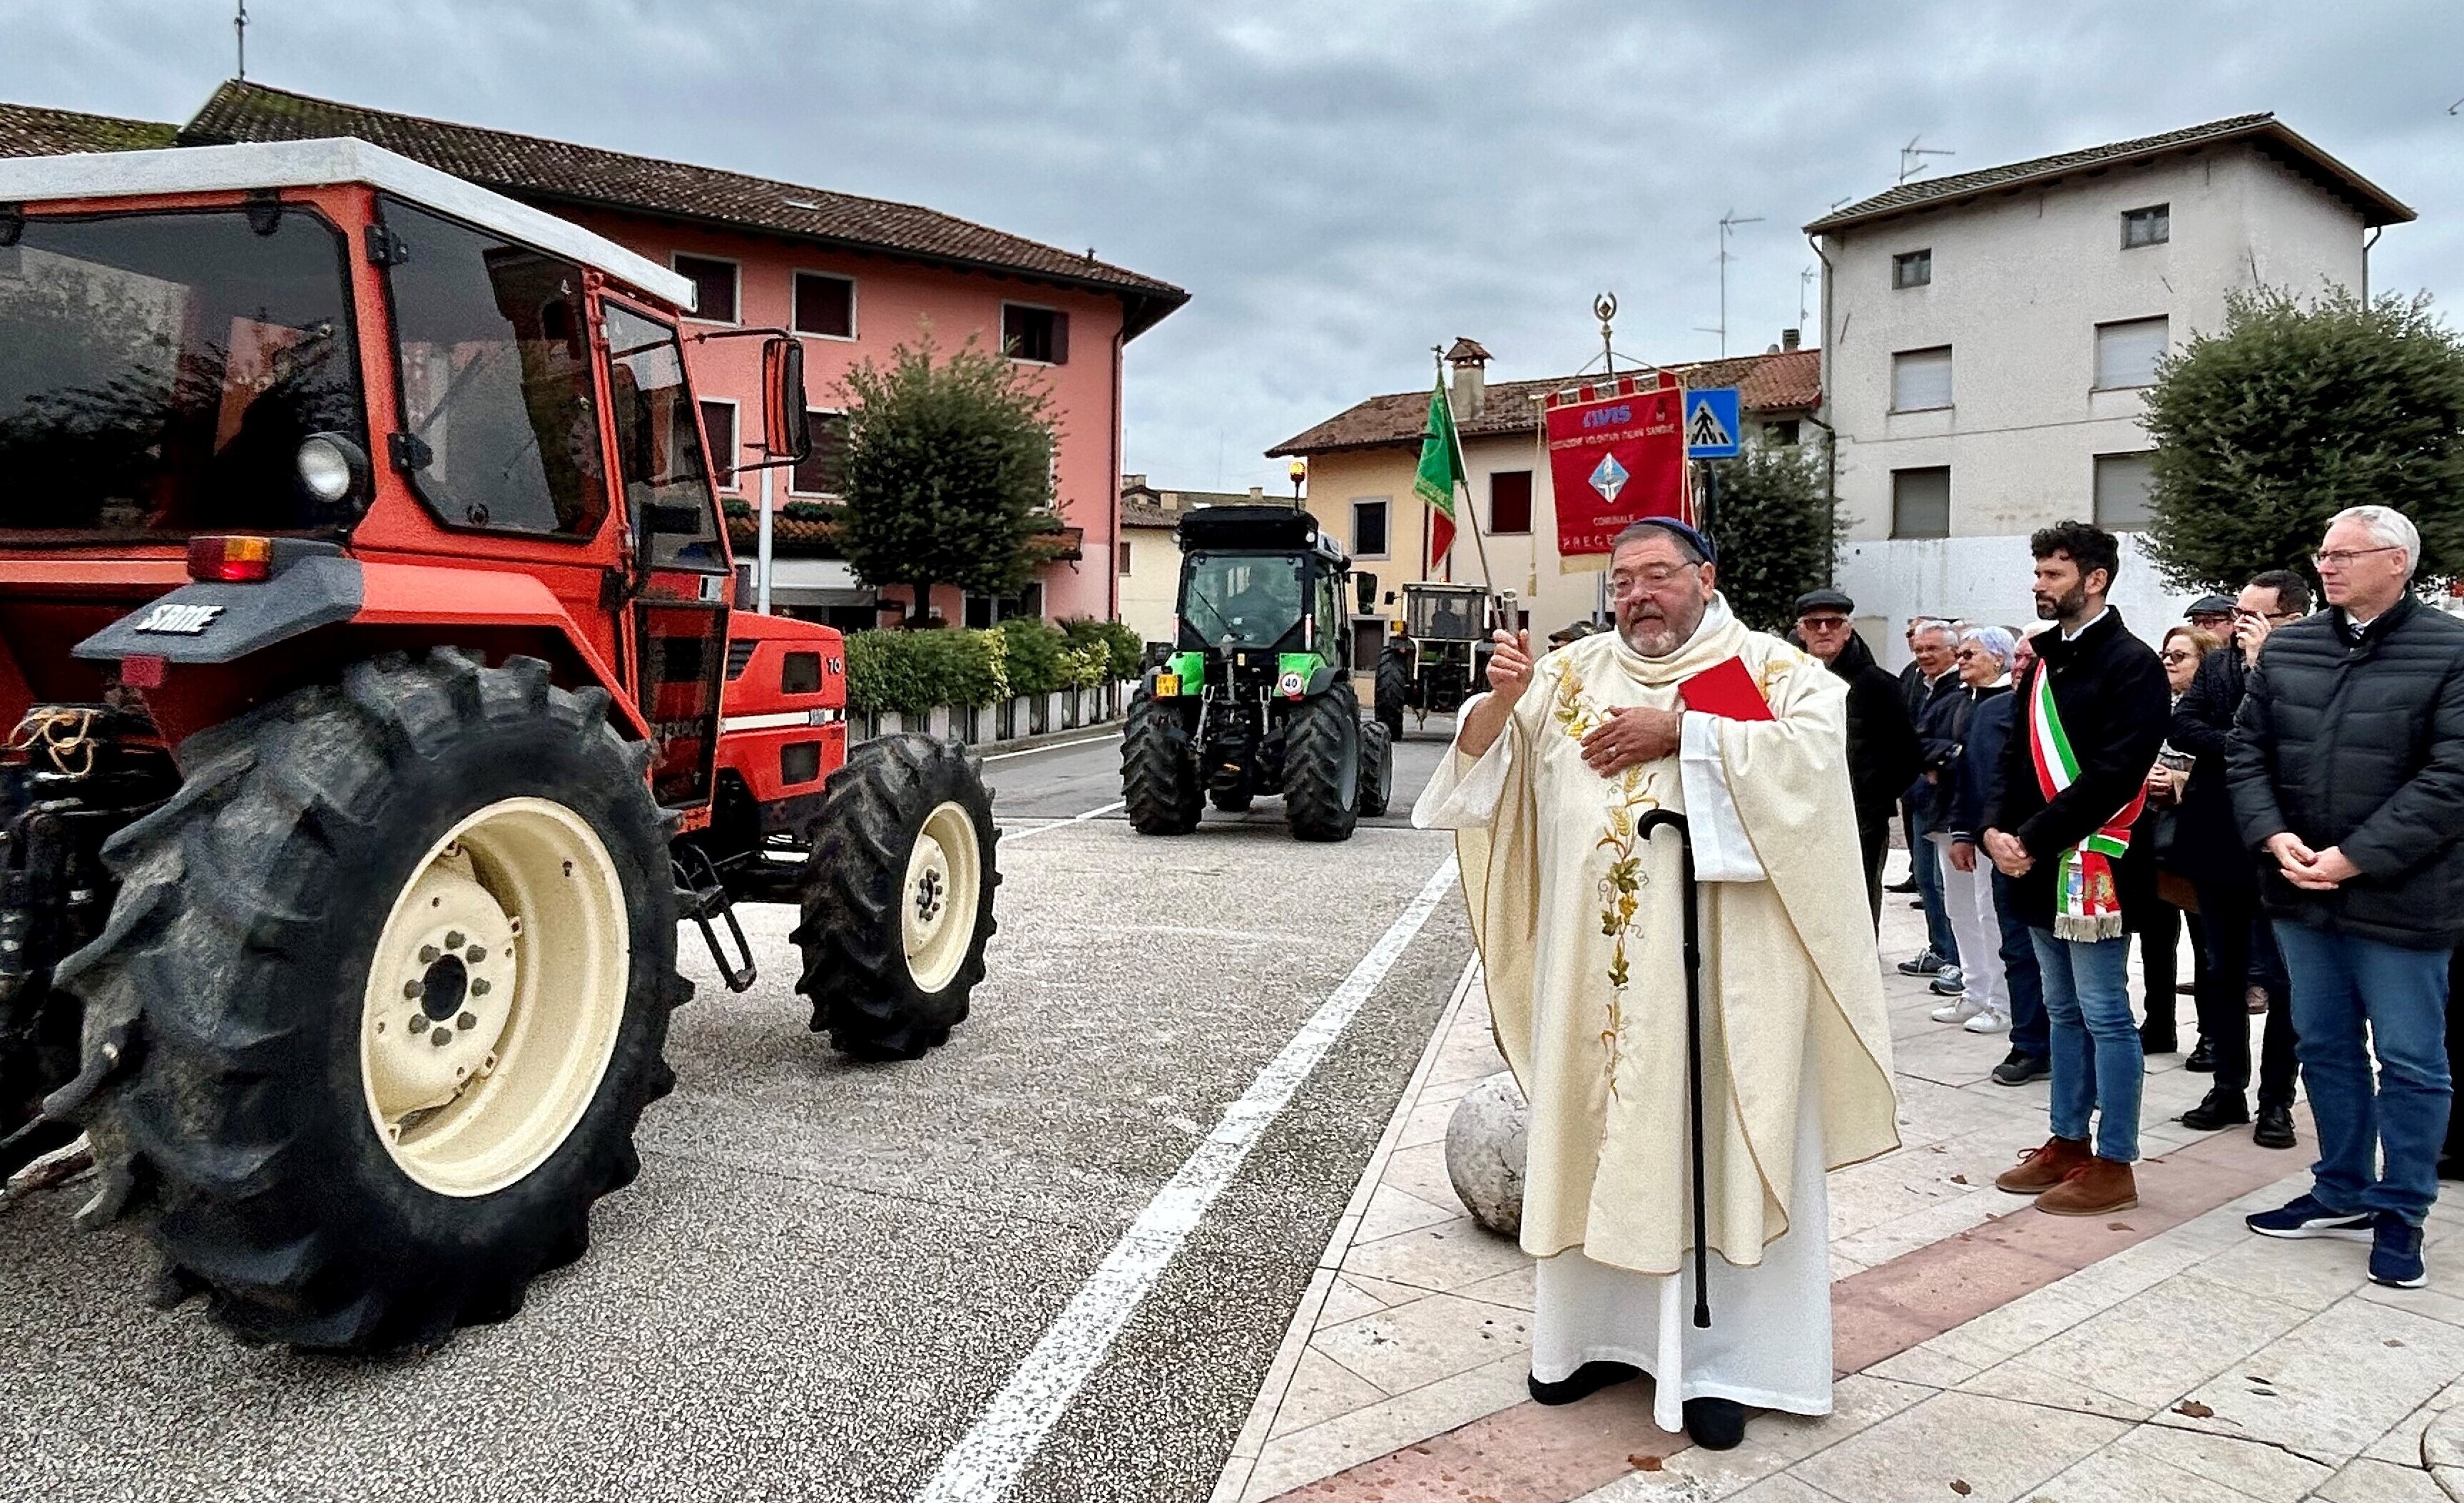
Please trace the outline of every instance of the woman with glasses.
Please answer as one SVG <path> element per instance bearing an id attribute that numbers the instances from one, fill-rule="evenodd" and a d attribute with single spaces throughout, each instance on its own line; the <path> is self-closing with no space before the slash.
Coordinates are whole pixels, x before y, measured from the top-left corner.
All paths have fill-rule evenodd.
<path id="1" fill-rule="evenodd" d="M 1968 627 L 1961 631 L 1953 659 L 1962 690 L 1949 697 L 1945 716 L 1930 717 L 1923 734 L 1932 808 L 1928 839 L 1941 871 L 1945 902 L 1964 963 L 1961 993 L 1930 1014 L 1936 1022 L 1960 1024 L 1972 1034 L 2000 1034 L 2011 1027 L 2010 989 L 1998 954 L 2003 940 L 1989 867 L 1976 860 L 1975 807 L 1959 795 L 1968 779 L 1968 735 L 1979 708 L 2011 691 L 2010 670 L 2015 647 L 2011 634 L 1997 627 Z"/>
<path id="2" fill-rule="evenodd" d="M 2193 949 L 2192 998 L 2208 984 L 2203 933 L 2189 877 L 2175 871 L 2176 814 L 2194 758 L 2167 743 L 2146 776 L 2147 805 L 2117 875 L 2126 894 L 2140 893 L 2149 918 L 2139 932 L 2144 992 L 2143 1050 L 2150 1054 L 2178 1051 L 2178 957 L 2186 917 Z M 2167 674 L 2171 704 L 2177 706 L 2208 653 L 2222 644 L 2216 635 L 2188 623 L 2170 628 L 2158 655 Z M 2207 1070 L 2211 1054 L 2203 1036 L 2185 1068 Z"/>

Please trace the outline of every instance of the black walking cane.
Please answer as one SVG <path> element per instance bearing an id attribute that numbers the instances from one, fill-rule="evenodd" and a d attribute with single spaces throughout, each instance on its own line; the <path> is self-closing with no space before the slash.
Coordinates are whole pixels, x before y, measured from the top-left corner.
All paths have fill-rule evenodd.
<path id="1" fill-rule="evenodd" d="M 1648 843 L 1658 827 L 1672 827 L 1680 837 L 1684 924 L 1683 951 L 1685 973 L 1692 1189 L 1697 1292 L 1692 1319 L 1696 1328 L 1709 1328 L 1711 1320 L 1707 1297 L 1707 1255 L 1705 1161 L 1704 1139 L 1701 967 L 1697 891 L 1688 822 L 1683 814 L 1656 807 L 1643 815 L 1637 825 L 1637 839 Z"/>

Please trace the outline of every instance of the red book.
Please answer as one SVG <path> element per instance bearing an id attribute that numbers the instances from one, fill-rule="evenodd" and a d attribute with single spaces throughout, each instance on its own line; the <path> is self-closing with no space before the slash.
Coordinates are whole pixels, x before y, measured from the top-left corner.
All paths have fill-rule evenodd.
<path id="1" fill-rule="evenodd" d="M 1741 658 L 1733 656 L 1678 684 L 1682 703 L 1688 709 L 1719 717 L 1746 720 L 1771 720 L 1775 718 L 1764 695 Z"/>

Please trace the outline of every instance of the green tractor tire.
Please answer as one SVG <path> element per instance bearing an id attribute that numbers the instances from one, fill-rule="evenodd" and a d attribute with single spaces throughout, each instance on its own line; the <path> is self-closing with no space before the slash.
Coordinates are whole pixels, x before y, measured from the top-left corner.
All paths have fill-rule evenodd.
<path id="1" fill-rule="evenodd" d="M 1348 684 L 1341 684 L 1296 706 L 1286 725 L 1285 795 L 1288 824 L 1294 836 L 1305 841 L 1342 841 L 1351 837 L 1359 814 L 1359 787 L 1363 750 L 1356 697 Z"/>
<path id="2" fill-rule="evenodd" d="M 1122 756 L 1124 802 L 1128 821 L 1139 834 L 1175 835 L 1189 833 L 1199 824 L 1203 805 L 1194 747 L 1175 707 L 1162 704 L 1142 691 L 1134 698 L 1125 726 Z"/>

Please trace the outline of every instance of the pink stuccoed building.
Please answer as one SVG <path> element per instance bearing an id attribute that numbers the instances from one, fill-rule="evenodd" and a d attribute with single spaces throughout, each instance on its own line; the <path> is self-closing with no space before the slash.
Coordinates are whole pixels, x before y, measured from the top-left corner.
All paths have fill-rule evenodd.
<path id="1" fill-rule="evenodd" d="M 929 334 L 944 351 L 974 338 L 1037 366 L 1049 386 L 1059 436 L 1055 474 L 1061 531 L 1049 540 L 1040 579 L 1020 597 L 1001 602 L 939 587 L 930 605 L 949 622 L 983 626 L 1007 615 L 1117 617 L 1122 346 L 1188 300 L 1177 286 L 923 208 L 327 100 L 230 80 L 177 135 L 184 144 L 354 136 L 579 222 L 691 277 L 701 293 L 688 334 L 766 326 L 793 328 L 803 342 L 818 443 L 808 463 L 774 473 L 773 610 L 861 629 L 907 608 L 904 587 L 866 588 L 832 553 L 827 526 L 811 504 L 832 499 L 841 484 L 843 377 L 864 359 L 886 364 L 893 346 Z M 759 339 L 705 339 L 687 354 L 715 458 L 759 445 Z M 718 465 L 742 578 L 750 574 L 759 477 Z"/>

